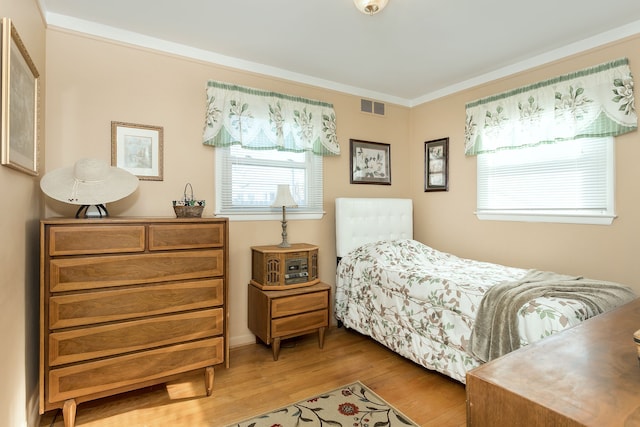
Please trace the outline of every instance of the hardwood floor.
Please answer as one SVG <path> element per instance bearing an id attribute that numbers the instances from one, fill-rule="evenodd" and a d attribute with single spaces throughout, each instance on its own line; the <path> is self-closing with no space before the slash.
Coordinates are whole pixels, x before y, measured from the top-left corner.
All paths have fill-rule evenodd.
<path id="1" fill-rule="evenodd" d="M 351 331 L 332 328 L 326 334 L 324 349 L 319 349 L 316 334 L 283 342 L 279 360 L 273 362 L 271 349 L 261 344 L 249 345 L 231 349 L 230 369 L 216 369 L 213 395 L 207 398 L 204 386 L 203 373 L 186 377 L 182 381 L 147 388 L 78 405 L 76 425 L 80 427 L 221 426 L 253 416 L 359 380 L 422 427 L 466 426 L 465 389 L 461 383 L 425 369 L 397 355 L 370 339 Z M 51 411 L 42 415 L 40 427 L 63 427 L 62 414 Z"/>

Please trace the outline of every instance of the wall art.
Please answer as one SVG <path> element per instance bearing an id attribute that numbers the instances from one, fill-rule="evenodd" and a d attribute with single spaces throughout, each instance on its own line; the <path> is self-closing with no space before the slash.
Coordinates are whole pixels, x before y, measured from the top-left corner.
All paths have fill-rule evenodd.
<path id="1" fill-rule="evenodd" d="M 350 182 L 353 184 L 372 184 L 391 185 L 390 144 L 381 143 L 350 139 Z"/>
<path id="2" fill-rule="evenodd" d="M 111 155 L 111 161 L 112 165 L 126 170 L 135 175 L 141 180 L 150 180 L 163 181 L 163 128 L 158 126 L 145 125 L 113 121 L 111 125 L 112 148 Z"/>
<path id="3" fill-rule="evenodd" d="M 434 191 L 448 191 L 448 152 L 449 138 L 442 138 L 440 139 L 425 142 L 425 192 Z"/>
<path id="4" fill-rule="evenodd" d="M 2 147 L 1 164 L 32 175 L 38 175 L 39 169 L 38 125 L 39 119 L 39 74 L 30 56 L 15 27 L 9 18 L 2 18 L 1 56 L 1 76 L 0 81 L 1 107 L 1 141 Z"/>

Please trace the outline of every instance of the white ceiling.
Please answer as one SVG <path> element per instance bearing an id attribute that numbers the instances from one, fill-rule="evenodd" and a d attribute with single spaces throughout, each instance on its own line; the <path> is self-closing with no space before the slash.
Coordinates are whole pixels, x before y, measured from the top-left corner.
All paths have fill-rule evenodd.
<path id="1" fill-rule="evenodd" d="M 213 62 L 220 64 L 345 92 L 364 97 L 411 106 L 478 84 L 635 34 L 640 32 L 640 0 L 537 0 L 533 1 L 501 0 L 390 0 L 385 10 L 373 16 L 361 14 L 350 0 L 38 0 L 49 27 L 63 28 Z"/>

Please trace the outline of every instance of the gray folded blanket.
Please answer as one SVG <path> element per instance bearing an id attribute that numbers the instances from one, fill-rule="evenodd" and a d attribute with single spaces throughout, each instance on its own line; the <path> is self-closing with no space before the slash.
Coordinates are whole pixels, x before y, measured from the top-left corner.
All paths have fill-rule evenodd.
<path id="1" fill-rule="evenodd" d="M 504 282 L 490 288 L 481 301 L 470 340 L 471 351 L 474 356 L 485 362 L 492 360 L 520 347 L 520 339 L 518 329 L 518 312 L 525 303 L 538 297 L 557 297 L 578 300 L 586 304 L 598 315 L 633 300 L 636 296 L 630 288 L 615 283 L 535 270 L 530 270 L 523 278 L 514 282 Z"/>

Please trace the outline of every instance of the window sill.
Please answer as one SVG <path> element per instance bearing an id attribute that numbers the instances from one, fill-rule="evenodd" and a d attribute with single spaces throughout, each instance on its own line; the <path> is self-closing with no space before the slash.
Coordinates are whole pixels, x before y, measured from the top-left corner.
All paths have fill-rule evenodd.
<path id="1" fill-rule="evenodd" d="M 478 219 L 483 220 L 509 221 L 532 222 L 562 223 L 581 224 L 604 225 L 611 225 L 616 216 L 611 214 L 559 214 L 555 213 L 551 214 L 537 213 L 520 213 L 505 211 L 501 211 L 483 212 L 479 211 L 474 213 Z"/>
<path id="2" fill-rule="evenodd" d="M 213 215 L 227 218 L 231 221 L 282 221 L 282 212 L 280 211 L 277 213 L 223 213 L 217 212 Z M 286 221 L 299 220 L 318 220 L 323 218 L 325 212 L 315 213 L 304 213 L 286 212 Z"/>

